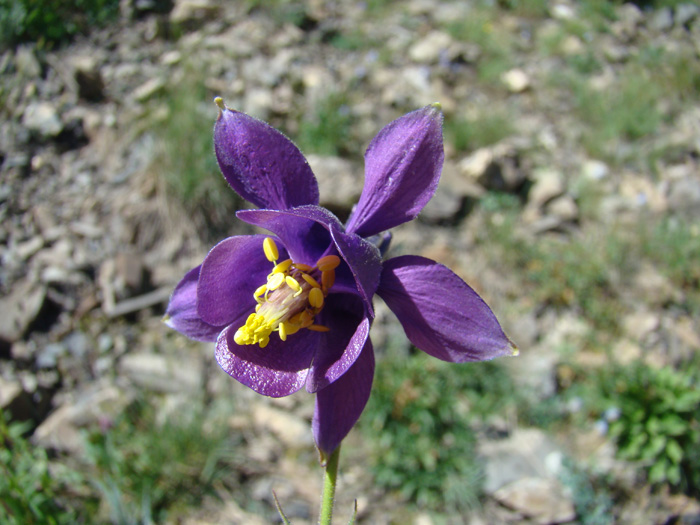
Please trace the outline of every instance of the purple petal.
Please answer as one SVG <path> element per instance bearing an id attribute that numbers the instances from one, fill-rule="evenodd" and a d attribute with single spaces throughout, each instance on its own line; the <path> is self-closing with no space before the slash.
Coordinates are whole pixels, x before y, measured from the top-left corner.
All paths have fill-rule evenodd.
<path id="1" fill-rule="evenodd" d="M 317 322 L 330 328 L 329 332 L 321 333 L 321 341 L 306 383 L 307 392 L 314 393 L 326 387 L 344 374 L 351 366 L 360 354 L 369 336 L 370 320 L 364 313 L 364 309 L 362 303 L 357 295 L 335 294 L 329 296 Z"/>
<path id="2" fill-rule="evenodd" d="M 223 175 L 235 191 L 245 199 L 261 208 L 284 209 L 304 205 L 317 205 L 319 197 L 317 182 L 305 158 L 296 146 L 284 135 L 269 125 L 243 113 L 226 108 L 221 110 L 217 119 L 214 130 L 214 140 L 216 156 Z"/>
<path id="3" fill-rule="evenodd" d="M 272 232 L 279 238 L 286 248 L 291 258 L 296 262 L 312 265 L 321 257 L 326 254 L 332 243 L 330 232 L 331 225 L 342 229 L 342 226 L 335 216 L 325 209 L 317 206 L 304 206 L 290 210 L 242 210 L 237 213 L 237 217 L 246 222 L 260 227 Z"/>
<path id="4" fill-rule="evenodd" d="M 201 265 L 188 272 L 175 288 L 172 295 L 166 311 L 165 322 L 168 326 L 195 340 L 214 342 L 225 326 L 213 326 L 204 322 L 197 313 L 197 283 L 199 278 Z"/>
<path id="5" fill-rule="evenodd" d="M 365 407 L 370 395 L 374 371 L 374 355 L 371 342 L 368 338 L 359 357 L 346 373 L 337 380 L 317 393 L 314 413 L 312 423 L 312 429 L 317 446 L 326 459 L 334 451 L 356 423 Z"/>
<path id="6" fill-rule="evenodd" d="M 274 397 L 281 397 L 289 395 L 301 389 L 307 378 L 308 370 L 319 343 L 319 333 L 303 330 L 291 336 L 283 343 L 275 333 L 270 338 L 270 342 L 264 349 L 256 345 L 237 345 L 234 340 L 234 335 L 238 328 L 244 324 L 246 319 L 244 315 L 221 333 L 216 343 L 215 357 L 221 368 L 232 377 L 244 385 L 263 395 Z"/>
<path id="7" fill-rule="evenodd" d="M 380 253 L 376 246 L 354 234 L 343 233 L 340 229 L 332 228 L 331 233 L 340 255 L 346 261 L 348 270 L 352 275 L 355 286 L 354 293 L 359 293 L 365 303 L 366 308 L 370 315 L 374 317 L 372 299 L 379 283 L 382 265 Z M 343 291 L 344 283 L 352 282 L 344 276 L 345 267 L 341 267 L 337 272 L 338 285 L 333 287 L 337 291 Z"/>
<path id="8" fill-rule="evenodd" d="M 452 362 L 482 361 L 505 355 L 517 355 L 517 348 L 505 335 L 492 311 L 475 291 L 449 269 L 429 259 L 417 256 L 401 256 L 385 261 L 378 293 L 401 322 L 408 338 L 416 347 L 437 358 Z"/>
<path id="9" fill-rule="evenodd" d="M 253 294 L 256 289 L 266 282 L 266 278 L 273 266 L 265 257 L 262 245 L 265 236 L 261 235 L 230 237 L 217 244 L 209 253 L 202 264 L 197 290 L 197 311 L 202 320 L 216 326 L 227 326 L 246 312 L 250 313 L 256 303 Z M 287 258 L 283 246 L 279 246 L 281 259 Z"/>
<path id="10" fill-rule="evenodd" d="M 365 182 L 362 194 L 355 210 L 349 219 L 346 230 L 365 237 L 384 231 L 415 218 L 435 193 L 440 175 L 444 158 L 442 135 L 442 115 L 437 105 L 431 105 L 407 114 L 384 127 L 372 141 L 365 154 Z"/>

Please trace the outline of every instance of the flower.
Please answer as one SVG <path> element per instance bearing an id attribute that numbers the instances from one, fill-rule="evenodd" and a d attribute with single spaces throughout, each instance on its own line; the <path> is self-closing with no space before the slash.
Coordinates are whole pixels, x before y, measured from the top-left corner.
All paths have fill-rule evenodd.
<path id="1" fill-rule="evenodd" d="M 312 425 L 315 441 L 323 456 L 329 456 L 356 423 L 369 398 L 374 371 L 374 354 L 368 332 L 374 316 L 373 297 L 378 294 L 399 319 L 410 341 L 418 348 L 439 359 L 454 362 L 479 361 L 518 353 L 487 304 L 459 277 L 443 265 L 420 256 L 404 255 L 383 261 L 378 245 L 387 240 L 386 230 L 415 218 L 436 191 L 443 163 L 442 114 L 437 103 L 409 113 L 384 127 L 369 145 L 365 155 L 365 183 L 360 199 L 345 225 L 319 204 L 317 181 L 301 152 L 288 138 L 264 122 L 228 108 L 217 98 L 220 111 L 214 130 L 215 153 L 222 173 L 235 192 L 259 208 L 237 212 L 237 218 L 269 231 L 270 235 L 233 236 L 220 242 L 208 253 L 201 265 L 188 272 L 174 290 L 165 318 L 168 325 L 193 339 L 216 342 L 215 353 L 218 364 L 229 375 L 262 395 L 277 397 L 289 395 L 303 388 L 317 395 Z"/>

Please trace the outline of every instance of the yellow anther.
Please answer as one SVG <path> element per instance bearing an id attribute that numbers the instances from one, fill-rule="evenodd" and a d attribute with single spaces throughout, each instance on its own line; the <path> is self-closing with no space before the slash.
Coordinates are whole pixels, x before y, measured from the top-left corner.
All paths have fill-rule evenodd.
<path id="1" fill-rule="evenodd" d="M 266 286 L 269 291 L 273 291 L 279 288 L 285 281 L 285 274 L 281 273 L 271 274 Z"/>
<path id="2" fill-rule="evenodd" d="M 254 296 L 256 299 L 263 295 L 267 290 L 267 285 L 265 284 L 266 285 L 262 285 L 255 290 L 254 295 Z"/>
<path id="3" fill-rule="evenodd" d="M 222 98 L 220 97 L 215 97 L 214 101 L 217 106 L 222 110 L 225 110 L 226 108 L 226 107 Z"/>
<path id="4" fill-rule="evenodd" d="M 323 290 L 327 293 L 327 292 L 333 285 L 335 281 L 335 270 L 330 270 L 328 271 L 322 271 L 322 286 Z"/>
<path id="5" fill-rule="evenodd" d="M 327 326 L 313 324 L 307 327 L 307 328 L 312 331 L 321 332 L 326 332 L 330 331 L 330 328 L 326 327 Z"/>
<path id="6" fill-rule="evenodd" d="M 258 342 L 260 348 L 264 348 L 268 345 L 269 341 L 269 336 L 268 336 Z"/>
<path id="7" fill-rule="evenodd" d="M 324 301 L 324 294 L 320 288 L 312 288 L 309 292 L 308 299 L 309 303 L 312 307 L 320 309 L 323 305 Z"/>
<path id="8" fill-rule="evenodd" d="M 302 277 L 308 284 L 315 288 L 320 288 L 321 286 L 314 278 L 309 275 L 305 273 L 301 273 Z"/>
<path id="9" fill-rule="evenodd" d="M 301 329 L 301 325 L 297 324 L 294 324 L 290 322 L 282 323 L 283 326 L 284 324 L 286 334 L 288 335 L 292 335 L 297 332 Z"/>
<path id="10" fill-rule="evenodd" d="M 263 248 L 266 258 L 271 262 L 275 262 L 279 257 L 279 252 L 276 244 L 274 240 L 270 237 L 266 237 L 263 242 Z"/>
<path id="11" fill-rule="evenodd" d="M 314 268 L 310 266 L 305 264 L 298 263 L 294 263 L 294 267 L 302 272 L 309 272 Z"/>
<path id="12" fill-rule="evenodd" d="M 290 259 L 286 259 L 286 260 L 281 262 L 274 267 L 272 271 L 273 275 L 275 273 L 283 273 L 287 271 L 291 266 L 292 264 L 292 260 Z"/>
<path id="13" fill-rule="evenodd" d="M 317 268 L 323 272 L 333 270 L 340 265 L 340 257 L 333 255 L 328 255 L 323 257 L 317 261 Z"/>
<path id="14" fill-rule="evenodd" d="M 285 280 L 286 284 L 291 288 L 297 293 L 301 293 L 302 289 L 301 286 L 298 281 L 294 278 L 290 276 L 286 276 L 284 280 Z"/>
<path id="15" fill-rule="evenodd" d="M 279 326 L 279 336 L 282 341 L 286 341 L 287 338 L 286 323 L 281 323 Z"/>

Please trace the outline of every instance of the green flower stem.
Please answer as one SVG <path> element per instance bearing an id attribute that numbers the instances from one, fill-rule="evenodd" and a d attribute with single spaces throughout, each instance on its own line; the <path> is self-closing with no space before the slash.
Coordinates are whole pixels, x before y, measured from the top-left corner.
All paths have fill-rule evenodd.
<path id="1" fill-rule="evenodd" d="M 321 509 L 319 521 L 319 525 L 331 525 L 337 477 L 340 450 L 340 446 L 338 446 L 327 461 L 325 474 L 321 505 Z"/>

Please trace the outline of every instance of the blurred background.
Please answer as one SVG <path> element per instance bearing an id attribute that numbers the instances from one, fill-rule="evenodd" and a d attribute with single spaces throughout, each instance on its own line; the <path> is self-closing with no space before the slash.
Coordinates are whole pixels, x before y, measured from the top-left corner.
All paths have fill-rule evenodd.
<path id="1" fill-rule="evenodd" d="M 375 384 L 369 406 L 343 446 L 337 508 L 338 522 L 347 520 L 357 497 L 360 523 L 435 524 L 548 523 L 700 523 L 700 78 L 700 7 L 694 2 L 663 0 L 629 3 L 601 0 L 402 1 L 144 0 L 0 0 L 0 441 L 0 523 L 204 523 L 251 524 L 276 522 L 272 489 L 294 523 L 315 523 L 322 478 L 310 431 L 313 397 L 303 393 L 277 400 L 256 396 L 217 367 L 211 346 L 190 341 L 160 323 L 172 287 L 223 237 L 253 231 L 235 219 L 235 210 L 248 206 L 223 182 L 213 152 L 214 96 L 281 129 L 301 147 L 320 181 L 321 203 L 345 220 L 362 187 L 364 148 L 383 126 L 408 111 L 439 100 L 443 107 L 446 160 L 438 192 L 417 220 L 396 229 L 390 255 L 416 253 L 448 264 L 485 298 L 521 351 L 520 357 L 466 365 L 443 364 L 411 348 L 400 326 L 379 299 L 372 335 L 377 355 Z"/>

